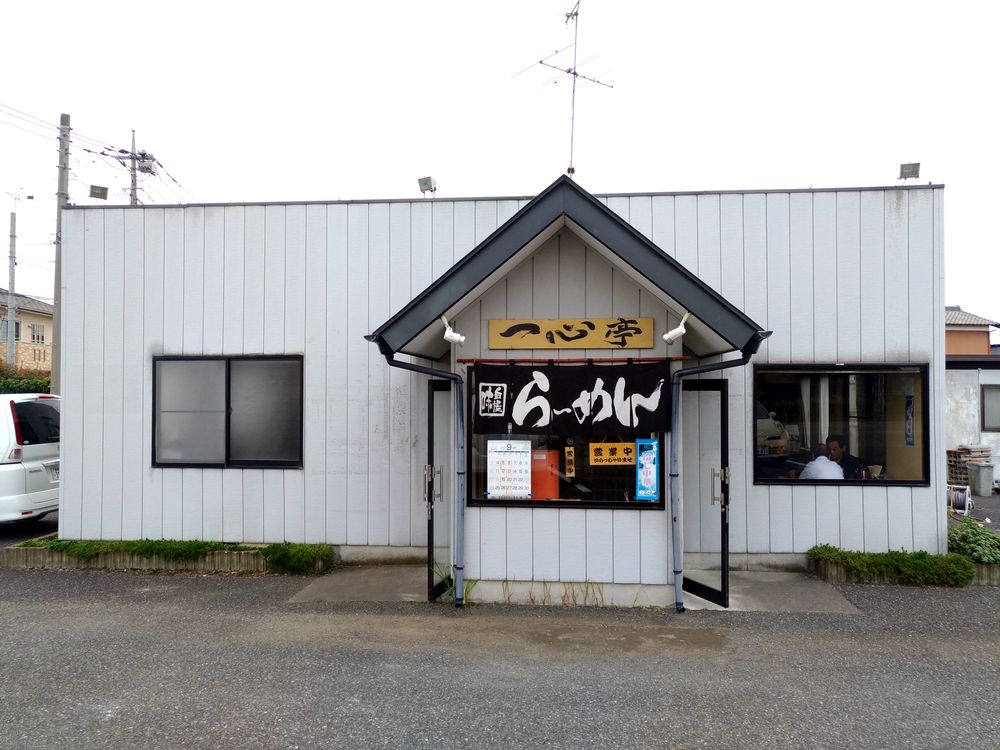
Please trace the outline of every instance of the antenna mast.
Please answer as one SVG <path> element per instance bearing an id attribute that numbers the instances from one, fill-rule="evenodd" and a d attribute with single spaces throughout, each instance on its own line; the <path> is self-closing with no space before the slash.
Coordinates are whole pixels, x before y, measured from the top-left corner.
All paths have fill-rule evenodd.
<path id="1" fill-rule="evenodd" d="M 595 78 L 579 75 L 577 68 L 577 56 L 578 22 L 580 0 L 577 0 L 572 9 L 564 15 L 567 26 L 571 20 L 574 24 L 573 55 L 572 67 L 564 68 L 552 64 L 546 61 L 565 50 L 559 50 L 551 55 L 538 61 L 538 64 L 557 70 L 572 77 L 571 114 L 570 145 L 569 166 L 566 174 L 571 177 L 575 174 L 574 159 L 575 119 L 575 100 L 577 81 L 581 79 L 613 89 L 613 85 L 606 83 Z"/>

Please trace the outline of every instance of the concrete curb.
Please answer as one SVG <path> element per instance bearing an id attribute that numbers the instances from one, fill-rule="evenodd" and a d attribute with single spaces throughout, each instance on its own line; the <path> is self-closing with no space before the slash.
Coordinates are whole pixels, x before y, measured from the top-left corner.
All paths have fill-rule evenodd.
<path id="1" fill-rule="evenodd" d="M 15 569 L 91 569 L 180 572 L 259 574 L 266 574 L 266 560 L 259 551 L 213 551 L 201 558 L 192 560 L 171 560 L 156 556 L 144 556 L 122 553 L 105 552 L 86 560 L 60 552 L 54 552 L 45 548 L 19 547 L 6 547 L 0 559 L 0 568 Z"/>

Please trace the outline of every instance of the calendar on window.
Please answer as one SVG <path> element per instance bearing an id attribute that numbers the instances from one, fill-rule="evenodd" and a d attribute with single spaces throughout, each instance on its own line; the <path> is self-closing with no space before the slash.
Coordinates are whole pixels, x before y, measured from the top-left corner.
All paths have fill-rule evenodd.
<path id="1" fill-rule="evenodd" d="M 532 449 L 530 440 L 488 440 L 487 445 L 487 496 L 491 499 L 531 499 L 531 453 Z"/>

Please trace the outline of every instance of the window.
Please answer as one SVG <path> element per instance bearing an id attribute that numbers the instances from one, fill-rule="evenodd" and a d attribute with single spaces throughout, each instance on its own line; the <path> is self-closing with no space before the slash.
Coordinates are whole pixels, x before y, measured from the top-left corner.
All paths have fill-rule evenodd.
<path id="1" fill-rule="evenodd" d="M 0 323 L 0 341 L 7 341 L 8 333 L 8 321 L 5 316 Z M 15 334 L 15 341 L 21 341 L 21 320 L 15 320 L 15 326 L 14 330 Z"/>
<path id="2" fill-rule="evenodd" d="M 981 389 L 982 430 L 993 432 L 1000 431 L 1000 385 L 984 385 Z"/>
<path id="3" fill-rule="evenodd" d="M 843 365 L 789 366 L 767 365 L 754 368 L 754 478 L 757 483 L 815 482 L 862 483 L 868 481 L 901 484 L 929 484 L 928 373 L 927 365 Z"/>
<path id="4" fill-rule="evenodd" d="M 45 344 L 45 326 L 42 324 L 31 324 L 31 341 L 35 344 Z"/>
<path id="5" fill-rule="evenodd" d="M 668 365 L 659 361 L 651 364 L 509 365 L 476 364 L 470 371 L 469 501 L 471 505 L 663 508 L 663 436 L 669 425 L 670 401 Z"/>
<path id="6" fill-rule="evenodd" d="M 274 357 L 154 357 L 154 413 L 153 462 L 156 466 L 300 467 L 302 463 L 302 356 L 278 356 Z"/>
<path id="7" fill-rule="evenodd" d="M 47 443 L 58 443 L 60 439 L 60 402 L 58 398 L 44 396 L 34 400 L 26 401 L 10 401 L 13 414 L 16 438 L 18 445 L 33 445 Z"/>

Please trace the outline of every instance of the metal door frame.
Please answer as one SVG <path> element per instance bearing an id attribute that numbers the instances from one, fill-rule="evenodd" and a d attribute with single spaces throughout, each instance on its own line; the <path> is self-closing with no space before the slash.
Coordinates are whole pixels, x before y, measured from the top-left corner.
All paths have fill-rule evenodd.
<path id="1" fill-rule="evenodd" d="M 720 447 L 720 464 L 718 478 L 720 482 L 721 548 L 720 589 L 715 589 L 703 583 L 683 577 L 682 590 L 725 608 L 729 608 L 729 505 L 730 501 L 728 439 L 728 381 L 724 377 L 715 379 L 685 380 L 683 384 L 683 391 L 697 391 L 718 392 L 720 399 L 720 423 L 719 427 Z M 713 469 L 713 478 L 711 484 L 712 500 L 711 505 L 715 503 L 714 484 L 716 476 Z"/>
<path id="2" fill-rule="evenodd" d="M 427 434 L 427 462 L 424 467 L 424 501 L 427 507 L 427 597 L 429 602 L 434 602 L 454 585 L 451 576 L 435 583 L 434 558 L 434 502 L 439 498 L 443 480 L 440 469 L 435 465 L 434 447 L 435 443 L 435 413 L 434 404 L 436 392 L 451 391 L 451 381 L 431 377 L 428 381 L 427 398 L 428 413 Z M 434 486 L 437 479 L 437 488 Z"/>

